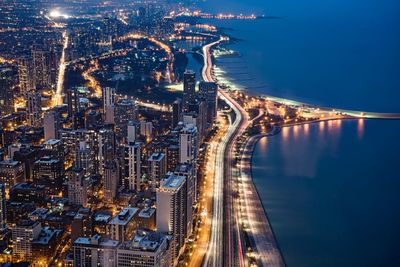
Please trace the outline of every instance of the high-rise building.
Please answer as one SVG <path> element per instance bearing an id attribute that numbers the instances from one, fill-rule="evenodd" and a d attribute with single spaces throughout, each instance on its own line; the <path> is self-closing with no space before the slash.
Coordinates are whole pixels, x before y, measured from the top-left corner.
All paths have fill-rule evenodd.
<path id="1" fill-rule="evenodd" d="M 67 101 L 68 117 L 72 118 L 76 112 L 77 113 L 79 110 L 79 97 L 77 87 L 73 87 L 75 88 L 69 89 L 67 91 Z"/>
<path id="2" fill-rule="evenodd" d="M 138 122 L 136 121 L 129 121 L 127 128 L 127 135 L 126 142 L 127 144 L 135 142 L 138 135 L 139 130 L 140 126 Z"/>
<path id="3" fill-rule="evenodd" d="M 29 91 L 27 94 L 27 115 L 28 125 L 35 127 L 40 127 L 42 126 L 41 115 L 41 110 L 42 112 L 41 105 L 41 96 L 39 92 L 33 91 Z"/>
<path id="4" fill-rule="evenodd" d="M 102 239 L 100 235 L 96 235 L 92 237 L 78 237 L 73 244 L 72 251 L 73 249 L 73 257 L 74 261 L 73 266 L 93 266 L 112 267 L 116 267 L 116 250 L 119 244 L 117 240 Z"/>
<path id="5" fill-rule="evenodd" d="M 60 127 L 61 124 L 60 117 L 59 113 L 53 110 L 49 110 L 51 111 L 46 112 L 44 116 L 44 136 L 46 141 L 50 139 L 58 139 L 58 131 Z"/>
<path id="6" fill-rule="evenodd" d="M 167 151 L 167 157 L 166 155 L 167 161 L 167 171 L 174 171 L 177 165 L 179 164 L 180 160 L 180 150 L 179 145 L 173 144 L 172 144 L 168 146 Z"/>
<path id="7" fill-rule="evenodd" d="M 135 235 L 132 239 L 123 243 L 118 247 L 117 252 L 117 266 L 120 267 L 133 267 L 131 266 L 140 267 L 156 266 L 159 267 L 171 267 L 171 262 L 170 260 L 168 240 L 166 236 L 160 233 L 151 231 L 138 230 Z"/>
<path id="8" fill-rule="evenodd" d="M 212 82 L 201 82 L 199 85 L 199 90 L 202 97 L 206 99 L 207 103 L 207 121 L 209 124 L 213 124 L 217 116 L 217 104 L 218 90 L 218 86 L 216 83 Z"/>
<path id="9" fill-rule="evenodd" d="M 12 86 L 12 74 L 5 71 L 6 72 L 0 72 L 0 117 L 7 115 L 8 115 L 14 112 L 14 96 Z"/>
<path id="10" fill-rule="evenodd" d="M 203 140 L 206 134 L 208 128 L 207 117 L 207 104 L 205 99 L 203 98 L 197 98 L 197 99 L 189 104 L 189 110 L 187 114 L 197 117 L 196 124 L 195 124 L 198 130 L 198 141 L 200 144 Z"/>
<path id="11" fill-rule="evenodd" d="M 133 190 L 140 191 L 141 189 L 141 148 L 140 144 L 136 143 L 132 143 L 125 146 L 124 151 L 124 184 L 128 186 L 129 190 Z"/>
<path id="12" fill-rule="evenodd" d="M 137 223 L 135 219 L 138 212 L 138 208 L 131 207 L 127 207 L 122 210 L 114 217 L 110 221 L 107 226 L 107 233 L 110 238 L 118 241 L 123 242 L 132 238 L 137 227 Z"/>
<path id="13" fill-rule="evenodd" d="M 12 187 L 17 183 L 25 181 L 25 169 L 24 164 L 18 161 L 14 161 L 10 160 L 11 161 L 0 161 L 0 183 L 4 186 L 7 198 L 9 198 L 9 194 Z"/>
<path id="14" fill-rule="evenodd" d="M 172 128 L 175 128 L 181 120 L 182 104 L 182 100 L 178 98 L 178 99 L 175 100 L 172 105 Z"/>
<path id="15" fill-rule="evenodd" d="M 13 160 L 15 161 L 19 161 L 24 164 L 25 170 L 25 180 L 23 181 L 33 181 L 33 170 L 36 159 L 37 161 L 40 157 L 40 155 L 39 150 L 28 146 L 22 146 L 18 148 L 20 149 L 13 152 Z"/>
<path id="16" fill-rule="evenodd" d="M 22 221 L 15 226 L 12 230 L 13 251 L 13 255 L 20 260 L 28 260 L 28 261 L 32 260 L 35 256 L 33 253 L 32 244 L 33 240 L 37 239 L 39 236 L 42 228 L 40 223 L 29 220 L 25 221 Z"/>
<path id="17" fill-rule="evenodd" d="M 52 87 L 53 86 L 52 81 L 51 74 L 52 76 L 51 69 L 51 52 L 47 50 L 43 47 L 36 46 L 32 51 L 33 60 L 35 75 L 36 86 L 40 88 L 42 88 L 47 89 Z"/>
<path id="18" fill-rule="evenodd" d="M 153 128 L 153 124 L 152 122 L 140 121 L 140 135 L 144 136 L 147 140 L 150 140 L 152 138 Z"/>
<path id="19" fill-rule="evenodd" d="M 5 186 L 4 184 L 0 184 L 0 230 L 5 229 L 6 227 L 7 218 L 6 205 L 6 195 Z"/>
<path id="20" fill-rule="evenodd" d="M 186 216 L 187 214 L 187 202 L 186 179 L 184 176 L 179 176 L 169 173 L 161 182 L 156 194 L 157 212 L 156 221 L 157 227 L 157 231 L 172 235 L 171 248 L 172 257 L 174 260 L 174 267 L 176 264 L 179 256 L 183 251 L 184 249 L 187 220 Z"/>
<path id="21" fill-rule="evenodd" d="M 20 90 L 23 92 L 28 92 L 36 89 L 35 72 L 34 66 L 33 59 L 29 57 L 24 57 L 19 59 L 18 64 L 18 70 L 19 82 Z"/>
<path id="22" fill-rule="evenodd" d="M 115 123 L 115 88 L 110 87 L 107 87 L 103 88 L 103 107 L 104 121 L 107 123 Z"/>
<path id="23" fill-rule="evenodd" d="M 34 163 L 33 174 L 33 180 L 35 184 L 45 186 L 47 193 L 54 195 L 58 195 L 61 191 L 63 182 L 64 170 L 64 164 L 60 160 L 49 157 L 42 157 Z"/>
<path id="24" fill-rule="evenodd" d="M 43 143 L 43 147 L 42 151 L 44 152 L 45 156 L 48 156 L 59 160 L 62 162 L 64 162 L 65 155 L 64 146 L 62 141 L 58 139 L 49 139 Z"/>
<path id="25" fill-rule="evenodd" d="M 189 106 L 189 102 L 190 103 L 195 100 L 196 94 L 195 90 L 196 84 L 196 80 L 194 71 L 188 70 L 184 73 L 184 77 L 183 84 L 184 82 L 183 95 L 183 111 L 188 111 Z"/>
<path id="26" fill-rule="evenodd" d="M 114 160 L 116 151 L 116 145 L 115 134 L 113 130 L 111 129 L 104 128 L 99 130 L 98 139 L 98 156 L 97 156 L 99 163 L 99 173 L 103 175 L 106 162 Z"/>
<path id="27" fill-rule="evenodd" d="M 167 171 L 166 169 L 167 165 L 166 158 L 164 153 L 154 153 L 149 157 L 148 161 L 149 169 L 149 180 L 151 184 L 151 187 L 155 190 L 158 186 L 160 181 L 165 175 Z"/>
<path id="28" fill-rule="evenodd" d="M 72 167 L 66 171 L 66 175 L 68 180 L 68 199 L 70 204 L 76 205 L 80 205 L 86 208 L 88 199 L 87 186 L 86 181 L 84 175 L 84 171 L 82 168 L 78 168 L 75 166 Z"/>
<path id="29" fill-rule="evenodd" d="M 92 236 L 92 214 L 90 209 L 86 208 L 80 208 L 78 212 L 74 217 L 71 223 L 71 241 L 74 242 L 77 238 L 82 237 L 88 237 Z"/>
<path id="30" fill-rule="evenodd" d="M 119 137 L 125 139 L 127 135 L 127 128 L 129 124 L 130 121 L 134 121 L 137 120 L 137 107 L 134 101 L 127 99 L 123 99 L 123 100 L 115 104 L 115 116 L 116 132 L 118 136 Z"/>
<path id="31" fill-rule="evenodd" d="M 197 157 L 198 144 L 197 139 L 197 127 L 192 124 L 187 124 L 187 125 L 183 127 L 179 134 L 180 159 L 180 163 L 184 163 L 191 162 L 195 161 Z"/>
<path id="32" fill-rule="evenodd" d="M 117 194 L 117 190 L 119 182 L 119 168 L 117 160 L 113 159 L 115 160 L 110 160 L 106 161 L 104 169 L 104 198 L 105 202 L 109 203 L 113 203 L 115 199 Z"/>
<path id="33" fill-rule="evenodd" d="M 176 168 L 174 172 L 175 175 L 182 176 L 186 177 L 187 202 L 187 211 L 186 209 L 187 214 L 186 219 L 187 217 L 187 223 L 185 229 L 186 230 L 185 234 L 187 237 L 192 233 L 193 229 L 193 208 L 195 201 L 196 203 L 197 188 L 197 184 L 196 169 L 194 165 L 189 163 L 185 163 L 183 164 L 179 164 Z"/>
<path id="34" fill-rule="evenodd" d="M 76 159 L 75 163 L 78 168 L 82 168 L 85 172 L 85 176 L 88 176 L 96 173 L 97 169 L 96 167 L 95 154 L 96 153 L 94 149 L 90 146 L 90 143 L 80 140 L 77 146 L 76 153 Z"/>

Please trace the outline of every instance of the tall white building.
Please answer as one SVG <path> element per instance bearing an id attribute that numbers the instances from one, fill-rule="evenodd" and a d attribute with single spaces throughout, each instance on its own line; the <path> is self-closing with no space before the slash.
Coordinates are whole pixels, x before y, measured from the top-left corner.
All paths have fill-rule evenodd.
<path id="1" fill-rule="evenodd" d="M 197 129 L 195 125 L 191 124 L 186 124 L 179 134 L 179 143 L 180 151 L 179 155 L 180 159 L 180 163 L 191 163 L 195 161 L 197 157 L 198 144 L 197 141 Z"/>
<path id="2" fill-rule="evenodd" d="M 15 255 L 17 259 L 22 260 L 26 260 L 31 261 L 34 257 L 32 247 L 32 241 L 38 238 L 40 234 L 42 228 L 40 222 L 35 222 L 28 220 L 29 221 L 24 221 L 16 225 L 12 230 L 13 251 L 13 255 Z"/>
<path id="3" fill-rule="evenodd" d="M 167 166 L 166 157 L 164 153 L 153 153 L 148 160 L 150 173 L 149 171 L 149 180 L 151 183 L 152 188 L 155 189 L 157 188 L 160 181 L 163 178 L 167 171 Z"/>
<path id="4" fill-rule="evenodd" d="M 92 237 L 78 237 L 73 244 L 72 251 L 73 249 L 73 266 L 93 266 L 112 267 L 116 267 L 116 250 L 119 244 L 117 240 L 102 239 L 100 235 L 96 235 Z"/>
<path id="5" fill-rule="evenodd" d="M 161 181 L 160 186 L 157 190 L 156 198 L 157 206 L 157 214 L 156 219 L 157 231 L 172 235 L 171 246 L 172 257 L 175 265 L 176 265 L 179 256 L 183 251 L 184 249 L 187 220 L 186 216 L 187 214 L 187 200 L 186 177 L 170 173 Z"/>
<path id="6" fill-rule="evenodd" d="M 149 231 L 138 230 L 133 238 L 130 240 L 121 244 L 117 250 L 117 266 L 120 267 L 148 267 L 152 266 L 163 267 L 171 267 L 170 253 L 169 253 L 167 236 L 157 232 Z"/>
<path id="7" fill-rule="evenodd" d="M 125 180 L 127 181 L 129 189 L 132 190 L 140 191 L 141 187 L 141 148 L 140 144 L 136 143 L 132 143 L 130 144 L 125 146 L 124 157 L 124 172 Z"/>
<path id="8" fill-rule="evenodd" d="M 139 126 L 137 122 L 133 121 L 129 121 L 129 122 L 127 126 L 127 138 L 126 140 L 127 144 L 134 143 L 136 140 L 138 134 L 139 128 Z"/>

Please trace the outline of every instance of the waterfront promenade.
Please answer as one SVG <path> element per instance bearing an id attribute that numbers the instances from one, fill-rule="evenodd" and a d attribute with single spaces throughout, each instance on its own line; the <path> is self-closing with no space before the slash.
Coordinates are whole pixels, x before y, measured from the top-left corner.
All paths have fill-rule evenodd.
<path id="1" fill-rule="evenodd" d="M 256 188 L 252 180 L 251 166 L 251 162 L 254 149 L 259 139 L 265 136 L 275 135 L 275 129 L 271 133 L 255 135 L 248 139 L 241 155 L 239 166 L 239 190 L 241 202 L 241 210 L 242 216 L 245 226 L 245 230 L 249 238 L 249 242 L 254 250 L 249 256 L 253 257 L 259 266 L 267 266 L 276 267 L 285 266 L 284 260 L 281 254 L 272 229 L 260 199 Z"/>

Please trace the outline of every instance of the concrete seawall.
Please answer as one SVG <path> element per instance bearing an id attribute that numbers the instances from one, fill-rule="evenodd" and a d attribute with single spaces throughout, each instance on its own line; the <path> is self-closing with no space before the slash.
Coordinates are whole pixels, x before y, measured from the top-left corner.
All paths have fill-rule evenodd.
<path id="1" fill-rule="evenodd" d="M 280 130 L 275 128 L 269 133 L 256 135 L 249 138 L 245 145 L 240 163 L 240 174 L 241 190 L 244 197 L 242 205 L 242 211 L 247 219 L 245 223 L 247 231 L 246 232 L 249 238 L 251 246 L 254 250 L 254 256 L 259 266 L 277 267 L 286 266 L 285 262 L 276 239 L 271 225 L 257 190 L 252 179 L 252 168 L 251 163 L 254 150 L 257 143 L 262 137 L 276 135 Z"/>

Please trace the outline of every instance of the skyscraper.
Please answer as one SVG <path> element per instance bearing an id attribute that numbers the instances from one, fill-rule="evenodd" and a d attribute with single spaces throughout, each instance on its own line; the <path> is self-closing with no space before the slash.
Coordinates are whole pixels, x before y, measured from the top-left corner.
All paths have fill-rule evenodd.
<path id="1" fill-rule="evenodd" d="M 6 195 L 5 188 L 4 184 L 1 184 L 0 182 L 0 230 L 5 229 L 6 227 L 6 219 L 7 215 L 6 208 Z"/>
<path id="2" fill-rule="evenodd" d="M 14 112 L 14 96 L 12 88 L 12 74 L 6 71 L 2 72 L 0 72 L 0 117 L 3 116 L 8 115 Z"/>
<path id="3" fill-rule="evenodd" d="M 36 86 L 40 88 L 47 89 L 51 88 L 53 84 L 52 85 L 51 72 L 51 56 L 50 51 L 47 50 L 43 47 L 39 46 L 35 46 L 32 51 L 33 60 L 35 75 Z"/>
<path id="4" fill-rule="evenodd" d="M 34 257 L 32 246 L 32 242 L 39 237 L 42 228 L 40 223 L 29 220 L 23 221 L 17 224 L 12 230 L 13 254 L 20 260 L 26 260 L 31 261 Z"/>
<path id="5" fill-rule="evenodd" d="M 139 130 L 140 126 L 140 125 L 138 122 L 134 121 L 129 121 L 127 128 L 127 135 L 126 142 L 127 144 L 135 142 L 138 135 Z"/>
<path id="6" fill-rule="evenodd" d="M 164 176 L 166 173 L 166 169 L 167 165 L 166 158 L 164 153 L 154 153 L 149 157 L 148 161 L 149 165 L 149 180 L 151 183 L 151 185 L 154 190 L 157 188 L 160 181 Z"/>
<path id="7" fill-rule="evenodd" d="M 115 118 L 116 130 L 118 137 L 122 138 L 126 138 L 127 134 L 127 128 L 130 121 L 138 120 L 137 119 L 137 107 L 133 100 L 126 99 L 121 100 L 123 101 L 118 102 L 115 106 Z"/>
<path id="8" fill-rule="evenodd" d="M 184 128 L 180 131 L 179 135 L 180 161 L 180 163 L 192 163 L 197 157 L 198 144 L 197 141 L 197 127 L 192 124 L 188 124 L 184 126 Z"/>
<path id="9" fill-rule="evenodd" d="M 28 92 L 36 89 L 35 72 L 34 68 L 33 59 L 30 57 L 24 57 L 19 59 L 18 64 L 18 70 L 19 82 L 20 90 L 23 92 Z"/>
<path id="10" fill-rule="evenodd" d="M 68 182 L 68 199 L 70 204 L 76 205 L 80 205 L 84 207 L 86 207 L 88 198 L 87 191 L 87 187 L 84 175 L 84 172 L 82 168 L 78 168 L 74 166 L 69 169 L 66 171 Z"/>
<path id="11" fill-rule="evenodd" d="M 183 111 L 188 111 L 189 105 L 189 103 L 195 100 L 196 92 L 195 93 L 196 81 L 195 74 L 193 71 L 189 70 L 188 70 L 184 73 L 184 77 L 183 84 L 184 82 L 183 95 Z"/>
<path id="12" fill-rule="evenodd" d="M 110 87 L 106 87 L 104 88 L 103 89 L 103 107 L 104 121 L 107 123 L 114 123 L 115 121 L 114 112 L 115 114 L 115 88 Z"/>
<path id="13" fill-rule="evenodd" d="M 113 130 L 104 128 L 99 130 L 98 139 L 98 158 L 97 156 L 99 163 L 99 173 L 103 175 L 104 171 L 105 163 L 109 161 L 113 161 L 115 156 L 116 151 L 116 147 L 115 134 Z"/>
<path id="14" fill-rule="evenodd" d="M 172 240 L 171 244 L 172 250 L 172 257 L 175 262 L 174 267 L 178 258 L 184 249 L 185 240 L 186 236 L 185 236 L 187 220 L 187 202 L 186 179 L 184 176 L 178 176 L 170 173 L 161 181 L 160 186 L 157 190 L 156 198 L 157 204 L 157 214 L 156 218 L 157 230 L 162 233 L 166 233 L 172 235 Z"/>
<path id="15" fill-rule="evenodd" d="M 172 105 L 172 128 L 175 128 L 178 124 L 181 119 L 182 105 L 182 100 L 178 98 L 178 99 L 175 100 Z"/>
<path id="16" fill-rule="evenodd" d="M 41 110 L 42 112 L 41 105 L 41 96 L 39 92 L 33 91 L 29 91 L 27 94 L 27 114 L 28 124 L 31 126 L 36 127 L 40 127 L 42 126 L 41 115 Z"/>
<path id="17" fill-rule="evenodd" d="M 116 197 L 117 193 L 117 189 L 119 181 L 119 168 L 118 164 L 116 160 L 109 160 L 105 162 L 104 173 L 104 198 L 105 202 L 112 203 Z"/>
<path id="18" fill-rule="evenodd" d="M 34 162 L 33 175 L 33 180 L 35 184 L 45 186 L 47 194 L 57 195 L 61 191 L 63 182 L 64 170 L 64 164 L 60 160 L 49 157 L 43 157 Z"/>
<path id="19" fill-rule="evenodd" d="M 182 176 L 186 177 L 187 202 L 187 207 L 186 212 L 187 223 L 185 228 L 186 232 L 185 235 L 188 236 L 192 233 L 193 223 L 193 208 L 195 201 L 196 203 L 197 187 L 197 178 L 195 165 L 187 163 L 183 163 L 185 164 L 179 164 L 176 168 L 174 172 L 174 174 L 178 176 Z"/>
<path id="20" fill-rule="evenodd" d="M 133 190 L 140 191 L 141 187 L 141 148 L 140 144 L 136 143 L 132 143 L 125 146 L 124 150 L 124 183 L 128 186 L 129 190 Z"/>
<path id="21" fill-rule="evenodd" d="M 58 139 L 58 131 L 60 127 L 60 118 L 58 112 L 54 111 L 55 110 L 51 110 L 47 112 L 46 112 L 44 116 L 44 124 L 43 122 L 44 128 L 44 136 L 46 141 L 52 139 Z"/>
<path id="22" fill-rule="evenodd" d="M 210 125 L 211 124 L 215 121 L 217 114 L 217 102 L 218 90 L 218 86 L 216 83 L 212 82 L 201 82 L 199 85 L 199 90 L 202 97 L 206 99 L 207 103 L 207 121 Z"/>

